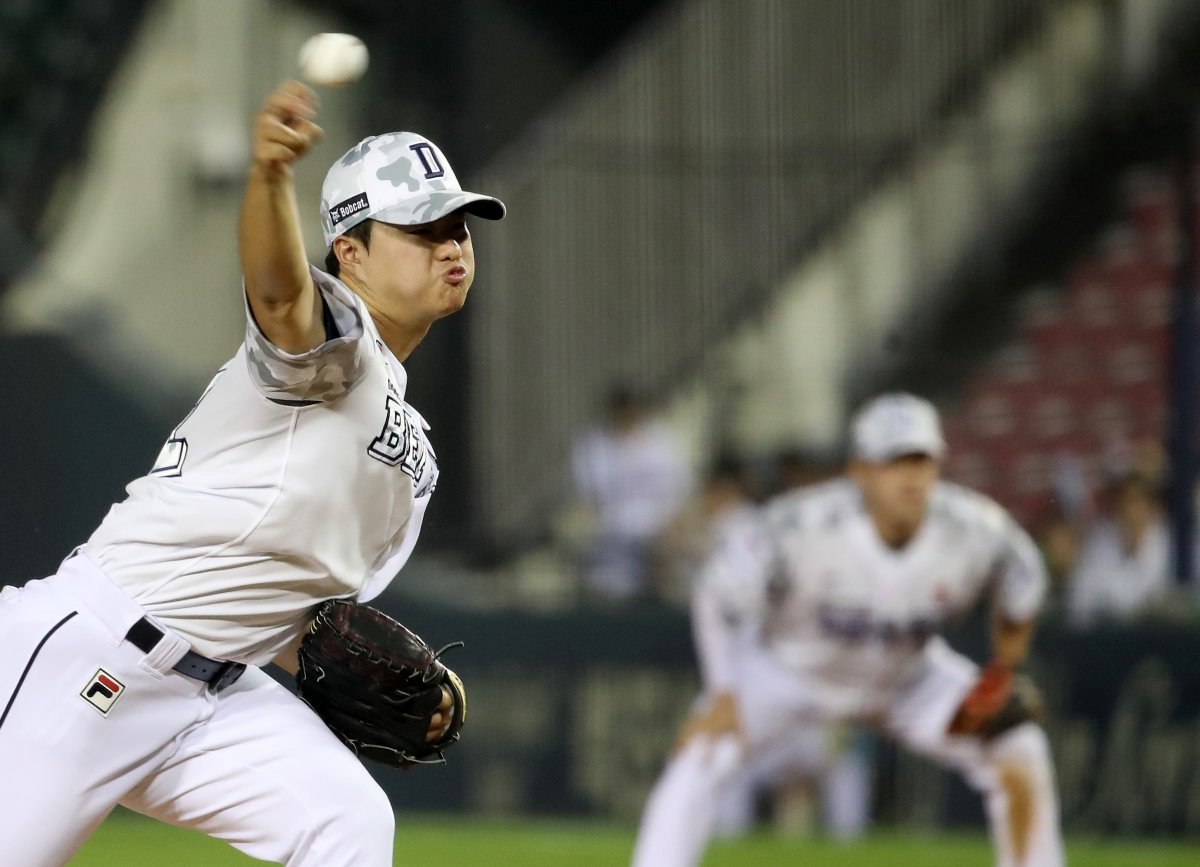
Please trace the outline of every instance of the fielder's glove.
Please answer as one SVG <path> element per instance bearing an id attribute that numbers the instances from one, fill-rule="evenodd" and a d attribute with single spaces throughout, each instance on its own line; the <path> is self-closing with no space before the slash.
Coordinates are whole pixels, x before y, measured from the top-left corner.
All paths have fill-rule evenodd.
<path id="1" fill-rule="evenodd" d="M 1044 702 L 1040 691 L 1030 677 L 1002 663 L 994 662 L 987 666 L 970 692 L 966 695 L 947 730 L 949 734 L 975 736 L 988 740 L 1026 721 L 1041 721 L 1044 709 Z"/>
<path id="2" fill-rule="evenodd" d="M 417 763 L 442 763 L 442 751 L 458 740 L 466 713 L 466 697 L 460 678 L 437 659 L 452 644 L 435 652 L 412 631 L 377 609 L 344 600 L 331 600 L 322 605 L 299 647 L 297 681 L 300 696 L 356 755 L 401 768 Z M 443 701 L 443 686 L 449 691 L 452 703 L 449 726 L 435 742 L 426 742 L 431 719 Z"/>

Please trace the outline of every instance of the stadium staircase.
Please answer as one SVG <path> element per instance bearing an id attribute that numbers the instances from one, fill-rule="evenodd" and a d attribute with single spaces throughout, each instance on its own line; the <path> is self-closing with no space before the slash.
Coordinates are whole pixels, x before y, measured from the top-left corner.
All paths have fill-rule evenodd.
<path id="1" fill-rule="evenodd" d="M 1106 112 L 1154 93 L 1166 55 L 1194 25 L 1194 4 L 1061 0 L 993 20 L 924 17 L 929 5 L 890 5 L 895 21 L 860 15 L 870 4 L 846 3 L 829 21 L 814 15 L 821 5 L 757 4 L 754 18 L 726 21 L 721 3 L 692 0 L 662 16 L 483 176 L 509 200 L 513 217 L 491 231 L 488 286 L 471 308 L 473 488 L 484 535 L 497 545 L 536 541 L 564 500 L 569 443 L 595 417 L 598 397 L 618 377 L 660 397 L 700 465 L 721 445 L 756 459 L 799 444 L 829 450 L 840 443 L 849 411 L 866 393 L 898 384 L 895 375 L 923 352 L 941 355 L 940 328 L 959 305 L 981 305 L 988 273 L 1003 274 L 1002 309 L 1029 277 L 1012 277 L 1011 260 L 1026 258 L 1010 241 L 1043 218 L 1082 153 L 1096 149 Z M 1054 226 L 1058 256 L 1078 242 L 1091 214 L 1070 227 Z M 953 375 L 963 381 L 980 361 L 981 343 L 967 347 Z M 932 391 L 949 410 L 958 394 L 946 378 Z M 979 470 L 1007 474 L 1009 463 Z M 954 53 L 965 44 L 991 48 Z"/>
<path id="2" fill-rule="evenodd" d="M 1059 281 L 1040 284 L 1018 302 L 1014 333 L 1006 344 L 985 358 L 945 414 L 950 477 L 991 494 L 1029 525 L 1035 523 L 1050 503 L 1054 482 L 1066 461 L 1077 462 L 1092 490 L 1108 470 L 1128 457 L 1121 453 L 1139 441 L 1162 441 L 1167 432 L 1167 380 L 1172 292 L 1179 243 L 1177 185 L 1166 165 L 1131 169 L 1123 176 L 1118 217 L 1104 228 L 1092 248 L 1082 253 Z"/>

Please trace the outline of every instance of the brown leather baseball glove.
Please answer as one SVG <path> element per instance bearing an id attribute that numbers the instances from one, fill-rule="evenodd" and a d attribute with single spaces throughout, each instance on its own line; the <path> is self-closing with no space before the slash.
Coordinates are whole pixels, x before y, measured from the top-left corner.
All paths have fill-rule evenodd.
<path id="1" fill-rule="evenodd" d="M 336 735 L 357 755 L 395 767 L 444 762 L 443 750 L 457 741 L 466 718 L 466 696 L 461 680 L 437 658 L 453 644 L 434 652 L 421 638 L 378 609 L 344 600 L 330 600 L 321 607 L 298 649 L 299 669 L 296 676 L 300 697 L 309 704 Z M 426 741 L 433 716 L 438 713 L 448 691 L 451 699 L 450 720 L 443 733 L 433 742 Z"/>
<path id="2" fill-rule="evenodd" d="M 1044 702 L 1040 690 L 1029 676 L 1001 663 L 993 662 L 984 669 L 975 685 L 963 700 L 947 730 L 949 734 L 975 736 L 988 740 L 1025 721 L 1040 721 L 1044 711 Z"/>

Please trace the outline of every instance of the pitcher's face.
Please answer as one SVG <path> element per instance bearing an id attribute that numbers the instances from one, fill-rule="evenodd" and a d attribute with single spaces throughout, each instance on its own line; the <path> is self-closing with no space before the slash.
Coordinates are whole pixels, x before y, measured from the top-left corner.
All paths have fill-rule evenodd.
<path id="1" fill-rule="evenodd" d="M 471 237 L 462 212 L 456 212 L 430 223 L 408 226 L 379 223 L 373 233 L 370 251 L 364 261 L 364 278 L 379 299 L 391 301 L 429 321 L 457 312 L 463 305 L 474 279 L 475 263 Z"/>
<path id="2" fill-rule="evenodd" d="M 344 235 L 335 240 L 340 266 L 339 277 L 367 302 L 370 308 L 387 319 L 417 327 L 425 326 L 462 308 L 474 279 L 475 261 L 470 233 L 461 210 L 426 224 L 400 225 L 374 221 L 368 244 Z"/>

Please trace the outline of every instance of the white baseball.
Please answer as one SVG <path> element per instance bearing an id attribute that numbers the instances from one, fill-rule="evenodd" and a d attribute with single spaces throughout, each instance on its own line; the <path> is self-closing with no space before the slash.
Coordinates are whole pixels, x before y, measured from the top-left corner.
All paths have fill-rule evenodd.
<path id="1" fill-rule="evenodd" d="M 309 38 L 300 49 L 298 63 L 302 77 L 313 84 L 329 87 L 345 86 L 359 79 L 368 67 L 368 52 L 366 46 L 359 38 L 351 34 L 326 32 L 317 34 Z"/>

